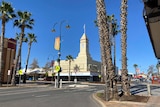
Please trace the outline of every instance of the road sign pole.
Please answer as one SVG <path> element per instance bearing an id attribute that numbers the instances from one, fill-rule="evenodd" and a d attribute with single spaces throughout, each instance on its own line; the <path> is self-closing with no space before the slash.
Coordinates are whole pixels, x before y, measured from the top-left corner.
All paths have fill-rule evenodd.
<path id="1" fill-rule="evenodd" d="M 55 88 L 57 88 L 57 79 L 55 77 Z"/>
<path id="2" fill-rule="evenodd" d="M 20 74 L 19 77 L 19 85 L 20 87 L 21 76 Z"/>
<path id="3" fill-rule="evenodd" d="M 57 83 L 58 88 L 60 88 L 60 72 L 58 72 L 58 74 L 57 78 L 58 82 L 57 81 L 58 85 Z"/>

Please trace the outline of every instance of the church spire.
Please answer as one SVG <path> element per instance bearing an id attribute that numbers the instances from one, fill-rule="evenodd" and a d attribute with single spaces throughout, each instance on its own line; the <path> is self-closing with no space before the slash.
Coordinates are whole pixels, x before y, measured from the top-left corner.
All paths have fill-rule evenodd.
<path id="1" fill-rule="evenodd" d="M 85 23 L 83 27 L 84 31 L 84 32 L 81 38 L 81 40 L 87 40 L 86 42 L 88 42 L 88 40 L 86 34 L 86 28 Z"/>

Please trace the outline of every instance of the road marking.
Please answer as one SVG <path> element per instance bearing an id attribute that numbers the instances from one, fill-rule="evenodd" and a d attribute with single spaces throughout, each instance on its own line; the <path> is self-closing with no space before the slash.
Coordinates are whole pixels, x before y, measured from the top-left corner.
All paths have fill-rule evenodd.
<path id="1" fill-rule="evenodd" d="M 92 92 L 93 91 L 94 92 L 98 90 L 95 88 L 90 88 L 86 87 L 88 88 L 85 87 L 83 88 L 76 88 L 72 89 L 66 90 L 63 91 L 67 93 L 70 92 L 81 92 L 79 91 L 88 92 Z"/>
<path id="2" fill-rule="evenodd" d="M 35 97 L 39 98 L 42 97 L 46 97 L 51 95 L 38 95 L 40 96 L 35 96 Z"/>
<path id="3" fill-rule="evenodd" d="M 97 91 L 97 89 L 93 88 L 95 89 L 89 89 L 85 91 L 90 91 L 88 92 L 93 91 Z"/>

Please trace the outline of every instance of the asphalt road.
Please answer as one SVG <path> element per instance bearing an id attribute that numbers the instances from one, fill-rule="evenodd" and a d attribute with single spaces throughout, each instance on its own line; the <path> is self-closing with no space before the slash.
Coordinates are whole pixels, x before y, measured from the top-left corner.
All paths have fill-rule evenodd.
<path id="1" fill-rule="evenodd" d="M 93 92 L 95 92 L 99 90 L 101 86 L 88 86 L 90 87 L 76 88 L 57 89 L 56 89 L 52 87 L 48 87 L 26 88 L 15 88 L 5 89 L 0 89 L 0 107 L 101 107 L 92 97 Z"/>

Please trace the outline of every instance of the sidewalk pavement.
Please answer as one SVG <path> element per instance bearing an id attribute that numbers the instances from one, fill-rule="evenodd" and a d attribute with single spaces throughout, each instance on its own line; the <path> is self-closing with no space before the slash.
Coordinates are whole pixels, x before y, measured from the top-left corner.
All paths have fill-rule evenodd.
<path id="1" fill-rule="evenodd" d="M 136 102 L 126 101 L 111 101 L 107 102 L 103 100 L 102 100 L 96 96 L 96 93 L 93 94 L 94 99 L 96 99 L 102 106 L 103 107 L 160 107 L 160 83 L 159 85 L 155 84 L 157 85 L 152 84 L 154 85 L 151 84 L 151 86 L 156 86 L 159 88 L 155 88 L 151 90 L 151 95 L 147 103 Z M 148 96 L 148 94 L 147 90 L 144 91 L 143 89 L 143 91 L 136 94 L 137 95 L 144 96 Z"/>
<path id="2" fill-rule="evenodd" d="M 23 87 L 48 87 L 50 83 L 51 86 L 51 82 L 49 83 L 50 82 L 46 83 L 42 83 L 37 81 L 28 81 L 25 83 L 16 84 L 16 86 L 12 86 L 11 84 L 3 84 L 1 88 L 0 86 L 0 89 L 12 88 Z"/>

